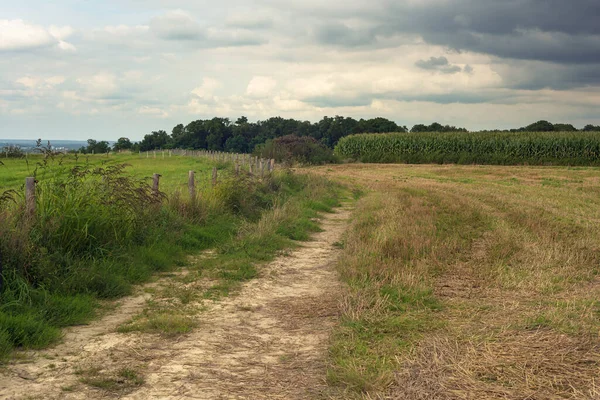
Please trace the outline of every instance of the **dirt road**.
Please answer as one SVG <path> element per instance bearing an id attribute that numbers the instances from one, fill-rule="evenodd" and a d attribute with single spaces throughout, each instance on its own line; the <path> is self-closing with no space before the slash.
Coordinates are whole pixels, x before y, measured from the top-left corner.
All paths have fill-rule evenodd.
<path id="1" fill-rule="evenodd" d="M 331 329 L 337 321 L 340 286 L 334 264 L 339 251 L 335 244 L 341 240 L 350 212 L 344 207 L 335 213 L 323 215 L 322 232 L 314 235 L 313 240 L 260 269 L 260 277 L 246 284 L 238 294 L 211 304 L 198 303 L 198 312 L 194 317 L 199 325 L 190 333 L 173 339 L 145 333 L 117 333 L 116 328 L 141 311 L 151 295 L 142 295 L 124 300 L 121 306 L 102 319 L 87 326 L 71 328 L 66 333 L 63 343 L 51 349 L 23 355 L 0 372 L 0 399 L 100 399 L 113 398 L 136 399 L 295 399 L 325 398 L 328 390 L 325 380 L 327 348 Z"/>

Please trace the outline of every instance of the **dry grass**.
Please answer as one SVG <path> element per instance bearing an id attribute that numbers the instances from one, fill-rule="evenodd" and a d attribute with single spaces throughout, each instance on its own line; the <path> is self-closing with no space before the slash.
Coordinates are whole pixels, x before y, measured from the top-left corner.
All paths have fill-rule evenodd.
<path id="1" fill-rule="evenodd" d="M 330 383 L 351 389 L 361 398 L 427 399 L 509 399 L 598 398 L 600 394 L 596 381 L 600 370 L 600 286 L 596 278 L 600 265 L 600 180 L 599 169 L 586 168 L 372 165 L 350 165 L 316 170 L 343 181 L 355 181 L 370 191 L 359 203 L 354 222 L 344 241 L 345 250 L 339 264 L 340 272 L 350 287 L 342 306 L 344 316 L 332 343 L 332 364 L 329 375 Z"/>

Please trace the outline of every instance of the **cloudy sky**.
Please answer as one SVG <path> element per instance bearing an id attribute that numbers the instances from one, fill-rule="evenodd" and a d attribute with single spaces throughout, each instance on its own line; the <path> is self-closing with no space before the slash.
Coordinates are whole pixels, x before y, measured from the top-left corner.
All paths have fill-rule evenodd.
<path id="1" fill-rule="evenodd" d="M 279 115 L 314 121 L 324 116 L 387 117 L 403 125 L 438 122 L 478 129 L 518 127 L 540 119 L 583 125 L 600 121 L 600 0 L 587 0 L 210 0 L 62 0 L 56 3 L 43 0 L 0 1 L 0 138 L 115 139 L 123 135 L 138 140 L 151 130 L 164 129 L 170 132 L 174 125 L 201 118 L 247 116 L 251 121 Z"/>

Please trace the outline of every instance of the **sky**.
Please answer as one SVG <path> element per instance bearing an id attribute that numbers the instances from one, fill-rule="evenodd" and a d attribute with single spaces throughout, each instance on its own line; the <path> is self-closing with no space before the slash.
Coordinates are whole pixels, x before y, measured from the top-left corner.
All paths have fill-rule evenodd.
<path id="1" fill-rule="evenodd" d="M 219 0 L 64 0 L 53 2 L 45 0 L 0 1 L 0 137 L 18 139 L 42 138 L 115 140 L 124 136 L 136 141 L 156 129 L 171 131 L 176 124 L 219 116 L 233 119 L 243 115 L 254 121 L 274 116 L 316 121 L 325 116 L 343 115 L 357 118 L 386 117 L 402 125 L 437 122 L 465 127 L 471 130 L 520 127 L 542 119 L 583 127 L 587 123 L 600 124 L 600 0 Z"/>

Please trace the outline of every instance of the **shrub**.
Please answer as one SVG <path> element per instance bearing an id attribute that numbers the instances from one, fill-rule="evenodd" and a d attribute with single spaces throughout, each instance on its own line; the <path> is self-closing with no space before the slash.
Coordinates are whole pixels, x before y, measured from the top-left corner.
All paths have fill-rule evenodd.
<path id="1" fill-rule="evenodd" d="M 9 145 L 11 146 L 6 146 L 1 149 L 2 153 L 0 154 L 5 157 L 12 158 L 21 158 L 25 157 L 25 154 L 22 149 L 18 146 Z"/>
<path id="2" fill-rule="evenodd" d="M 255 151 L 256 154 L 265 157 L 275 159 L 277 162 L 309 164 L 322 164 L 335 162 L 336 159 L 333 154 L 332 150 L 312 137 L 306 136 L 287 135 L 268 141 L 263 145 L 259 146 Z"/>

